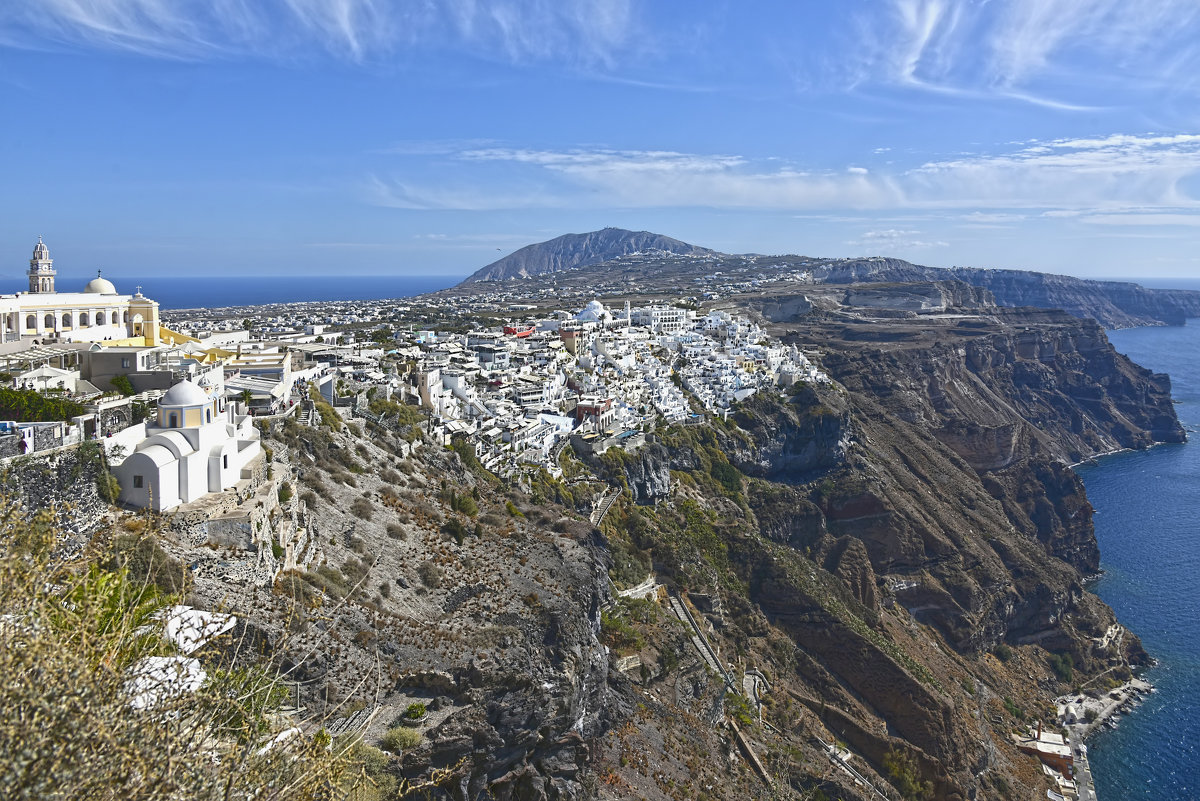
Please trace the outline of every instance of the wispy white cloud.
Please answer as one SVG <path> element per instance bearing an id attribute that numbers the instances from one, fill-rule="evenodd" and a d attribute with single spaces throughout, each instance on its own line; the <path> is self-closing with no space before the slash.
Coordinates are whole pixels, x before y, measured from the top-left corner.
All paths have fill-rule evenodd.
<path id="1" fill-rule="evenodd" d="M 861 14 L 855 27 L 857 45 L 842 72 L 848 84 L 879 83 L 903 86 L 951 96 L 1006 98 L 1070 112 L 1095 107 L 1046 92 L 1048 78 L 1059 93 L 1100 85 L 1151 86 L 1179 91 L 1195 89 L 1194 75 L 1200 60 L 1200 7 L 1192 0 L 1156 0 L 1147 3 L 1124 0 L 1009 0 L 1005 2 L 974 2 L 970 0 L 888 0 L 884 14 L 875 5 Z"/>
<path id="2" fill-rule="evenodd" d="M 1175 226 L 1200 227 L 1200 213 L 1158 213 L 1154 214 L 1140 213 L 1131 214 L 1090 214 L 1079 217 L 1080 221 L 1084 223 L 1111 226 Z"/>
<path id="3" fill-rule="evenodd" d="M 386 0 L 6 0 L 0 7 L 0 44 L 12 47 L 73 46 L 129 51 L 156 57 L 195 59 L 218 56 L 289 58 L 319 48 L 338 58 L 361 62 L 384 57 L 401 50 L 445 47 L 467 49 L 475 56 L 517 62 L 557 59 L 585 65 L 611 65 L 618 55 L 636 44 L 630 39 L 635 14 L 630 0 L 425 0 L 411 3 Z"/>
<path id="4" fill-rule="evenodd" d="M 921 231 L 908 229 L 884 229 L 866 231 L 860 235 L 859 239 L 847 241 L 847 245 L 869 248 L 879 252 L 944 247 L 948 247 L 949 243 L 944 241 L 920 239 Z"/>
<path id="5" fill-rule="evenodd" d="M 927 163 L 907 173 L 904 184 L 913 203 L 936 205 L 947 203 L 965 207 L 1071 209 L 1182 206 L 1198 205 L 1181 187 L 1182 180 L 1200 172 L 1200 135 L 1184 134 L 1169 136 L 1114 135 L 1105 137 L 1065 139 L 1030 144 L 1009 153 L 974 155 Z"/>
<path id="6" fill-rule="evenodd" d="M 695 207 L 805 210 L 860 209 L 921 211 L 958 210 L 955 220 L 975 226 L 1018 223 L 1031 214 L 1059 215 L 1159 213 L 1200 208 L 1200 200 L 1189 195 L 1185 182 L 1200 174 L 1200 135 L 1119 135 L 1024 142 L 1000 152 L 965 154 L 891 172 L 852 167 L 841 170 L 807 170 L 784 159 L 753 159 L 737 154 L 700 154 L 661 150 L 468 148 L 446 155 L 442 165 L 446 177 L 435 184 L 406 177 L 372 179 L 373 202 L 402 208 L 479 209 L 550 207 Z"/>
<path id="7" fill-rule="evenodd" d="M 799 170 L 783 161 L 753 162 L 739 155 L 695 154 L 670 151 L 637 151 L 602 149 L 545 150 L 491 148 L 462 151 L 457 157 L 460 164 L 508 165 L 516 171 L 514 180 L 504 181 L 505 191 L 493 194 L 481 186 L 453 188 L 448 182 L 435 187 L 419 187 L 407 181 L 373 178 L 371 191 L 377 203 L 406 208 L 481 208 L 602 206 L 639 208 L 648 207 L 807 208 L 878 208 L 898 203 L 898 190 L 889 179 L 861 171 L 815 172 Z"/>

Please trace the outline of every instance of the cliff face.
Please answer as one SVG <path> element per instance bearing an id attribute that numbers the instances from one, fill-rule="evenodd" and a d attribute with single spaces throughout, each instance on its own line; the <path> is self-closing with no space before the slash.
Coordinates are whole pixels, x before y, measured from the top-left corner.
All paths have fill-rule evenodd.
<path id="1" fill-rule="evenodd" d="M 863 758 L 869 781 L 888 782 L 887 755 L 903 752 L 934 798 L 958 799 L 1044 793 L 1007 742 L 1015 706 L 1035 709 L 1064 688 L 1047 667 L 1051 658 L 1067 660 L 1081 675 L 1128 672 L 1128 663 L 1146 659 L 1135 636 L 1121 629 L 1110 609 L 1085 590 L 1083 579 L 1099 565 L 1085 490 L 1067 463 L 1108 451 L 1182 440 L 1165 377 L 1147 372 L 1113 351 L 1098 324 L 1061 313 L 981 308 L 942 317 L 810 324 L 790 336 L 802 347 L 819 343 L 821 364 L 838 383 L 831 386 L 800 386 L 786 396 L 757 394 L 712 428 L 675 430 L 637 456 L 616 461 L 639 501 L 656 503 L 605 526 L 614 548 L 644 549 L 667 585 L 721 598 L 724 612 L 707 614 L 715 640 L 773 677 L 771 723 L 781 730 L 841 739 Z M 640 653 L 651 695 L 667 680 L 669 638 Z M 649 712 L 641 729 L 661 732 L 670 725 Z M 633 771 L 617 771 L 637 795 L 646 791 Z M 823 791 L 856 797 L 840 785 Z M 792 773 L 794 787 L 813 781 Z"/>
<path id="2" fill-rule="evenodd" d="M 968 268 L 931 268 L 888 257 L 837 262 L 817 269 L 816 274 L 828 284 L 937 281 L 955 279 L 990 291 L 999 306 L 1062 309 L 1079 318 L 1094 318 L 1110 329 L 1145 325 L 1182 325 L 1187 318 L 1200 316 L 1200 291 L 1153 289 L 1129 282 L 1099 281 L 1033 271 Z"/>

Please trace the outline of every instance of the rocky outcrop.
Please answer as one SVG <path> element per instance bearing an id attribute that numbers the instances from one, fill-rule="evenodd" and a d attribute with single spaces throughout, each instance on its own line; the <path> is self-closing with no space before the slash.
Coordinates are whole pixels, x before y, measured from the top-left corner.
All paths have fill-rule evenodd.
<path id="1" fill-rule="evenodd" d="M 751 396 L 733 417 L 736 427 L 750 436 L 721 436 L 721 446 L 731 463 L 746 475 L 782 481 L 805 480 L 843 463 L 852 435 L 849 400 L 838 391 L 822 390 L 810 385 L 803 384 L 793 387 L 788 404 L 781 404 L 762 396 Z"/>

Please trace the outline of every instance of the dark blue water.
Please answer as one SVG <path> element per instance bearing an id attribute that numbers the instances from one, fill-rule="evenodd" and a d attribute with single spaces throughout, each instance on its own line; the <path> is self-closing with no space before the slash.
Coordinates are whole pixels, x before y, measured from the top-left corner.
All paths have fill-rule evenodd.
<path id="1" fill-rule="evenodd" d="M 159 302 L 161 309 L 207 308 L 307 301 L 364 300 L 405 297 L 447 288 L 456 284 L 466 276 L 424 275 L 327 276 L 303 275 L 260 276 L 221 276 L 206 278 L 153 276 L 149 277 L 125 276 L 105 273 L 105 277 L 114 282 L 119 292 L 132 294 L 139 284 L 146 296 Z M 60 276 L 58 283 L 62 290 L 78 291 L 89 279 Z M 3 287 L 4 292 L 25 291 L 27 283 Z"/>
<path id="2" fill-rule="evenodd" d="M 152 277 L 148 278 L 112 278 L 120 291 L 132 291 L 133 286 L 140 284 L 145 295 L 158 301 L 163 309 L 192 308 L 207 308 L 236 305 L 256 305 L 305 301 L 364 300 L 406 297 L 447 288 L 459 282 L 463 276 L 416 276 L 410 275 L 388 276 L 325 276 L 299 275 L 295 276 L 243 276 L 209 279 Z"/>
<path id="3" fill-rule="evenodd" d="M 1200 480 L 1200 319 L 1182 328 L 1140 328 L 1109 333 L 1116 348 L 1147 368 L 1171 374 L 1179 417 L 1189 431 L 1190 443 L 1157 447 L 1147 451 L 1115 455 L 1079 469 L 1097 514 L 1095 521 L 1105 575 L 1093 588 L 1115 610 L 1120 620 L 1140 636 L 1146 648 L 1160 663 L 1145 675 L 1159 690 L 1111 731 L 1103 730 L 1088 742 L 1099 801 L 1150 799 L 1157 801 L 1192 801 L 1200 795 Z"/>

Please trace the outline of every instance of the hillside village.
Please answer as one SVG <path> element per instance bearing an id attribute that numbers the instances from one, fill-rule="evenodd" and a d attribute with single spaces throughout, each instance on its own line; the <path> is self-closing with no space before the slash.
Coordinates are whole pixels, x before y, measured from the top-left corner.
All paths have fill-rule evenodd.
<path id="1" fill-rule="evenodd" d="M 505 320 L 493 313 L 502 304 L 489 297 L 443 302 L 457 316 L 478 315 L 474 323 L 432 327 L 402 326 L 406 315 L 426 321 L 436 300 L 425 296 L 406 303 L 307 304 L 284 315 L 250 318 L 181 315 L 172 329 L 159 319 L 157 304 L 140 293 L 125 297 L 106 279 L 96 278 L 83 293 L 58 293 L 48 249 L 39 241 L 30 264 L 30 292 L 4 297 L 15 310 L 7 318 L 17 322 L 25 306 L 57 309 L 2 345 L 0 364 L 11 390 L 0 425 L 0 459 L 45 454 L 91 441 L 102 444 L 116 487 L 113 500 L 127 507 L 180 512 L 183 518 L 229 519 L 231 508 L 260 494 L 268 472 L 256 423 L 289 418 L 302 425 L 319 424 L 328 411 L 402 431 L 413 445 L 464 443 L 488 471 L 518 481 L 542 471 L 561 478 L 560 454 L 569 441 L 581 455 L 599 455 L 611 447 L 635 450 L 662 424 L 696 424 L 713 415 L 726 416 L 734 405 L 759 392 L 787 393 L 797 382 L 828 383 L 828 379 L 796 345 L 779 345 L 747 317 L 718 310 L 702 313 L 689 304 L 655 303 L 611 309 L 595 298 L 575 309 L 554 311 L 508 304 Z M 148 310 L 122 326 L 116 318 L 129 303 Z M 112 322 L 91 307 L 113 305 Z M 274 536 L 289 552 L 291 534 Z"/>

